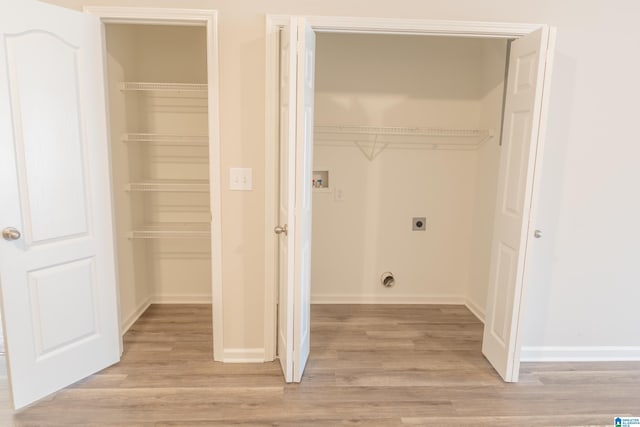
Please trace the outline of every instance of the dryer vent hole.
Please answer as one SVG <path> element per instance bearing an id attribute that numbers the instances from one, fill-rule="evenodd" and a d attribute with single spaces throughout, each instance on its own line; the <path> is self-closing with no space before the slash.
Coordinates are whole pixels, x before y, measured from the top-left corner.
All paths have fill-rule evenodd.
<path id="1" fill-rule="evenodd" d="M 395 279 L 392 273 L 390 272 L 386 272 L 382 274 L 381 278 L 381 282 L 384 287 L 389 288 L 394 286 L 395 284 Z"/>

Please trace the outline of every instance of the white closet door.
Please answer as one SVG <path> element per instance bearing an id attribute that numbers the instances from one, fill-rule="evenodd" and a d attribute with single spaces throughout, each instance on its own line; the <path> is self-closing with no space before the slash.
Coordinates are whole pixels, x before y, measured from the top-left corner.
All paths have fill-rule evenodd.
<path id="1" fill-rule="evenodd" d="M 311 271 L 312 199 L 313 139 L 314 119 L 315 39 L 315 34 L 310 26 L 303 20 L 299 20 L 298 27 L 297 98 L 296 151 L 295 186 L 295 257 L 294 274 L 295 278 L 294 287 L 294 346 L 293 361 L 294 381 L 299 382 L 302 377 L 310 351 L 310 301 Z"/>
<path id="2" fill-rule="evenodd" d="M 293 309 L 294 259 L 295 251 L 293 245 L 295 237 L 294 217 L 295 195 L 295 177 L 296 99 L 296 40 L 297 30 L 293 17 L 281 32 L 280 43 L 280 136 L 279 147 L 280 163 L 279 191 L 279 262 L 278 337 L 278 355 L 286 382 L 293 382 Z M 285 226 L 290 229 L 286 232 L 281 231 Z"/>
<path id="3" fill-rule="evenodd" d="M 548 37 L 548 29 L 544 28 L 512 42 L 507 86 L 503 140 L 500 162 L 500 170 L 492 247 L 491 266 L 482 352 L 506 382 L 514 382 L 518 380 L 520 360 L 520 335 L 517 329 L 522 311 L 523 280 L 527 241 L 532 231 L 529 226 L 535 161 L 542 153 L 537 152 Z"/>
<path id="4" fill-rule="evenodd" d="M 120 354 L 108 167 L 102 50 L 99 39 L 100 25 L 97 18 L 35 1 L 1 2 L 0 7 L 0 175 L 2 202 L 0 206 L 0 229 L 5 230 L 5 238 L 0 239 L 0 271 L 9 373 L 15 408 L 20 408 L 118 361 Z"/>

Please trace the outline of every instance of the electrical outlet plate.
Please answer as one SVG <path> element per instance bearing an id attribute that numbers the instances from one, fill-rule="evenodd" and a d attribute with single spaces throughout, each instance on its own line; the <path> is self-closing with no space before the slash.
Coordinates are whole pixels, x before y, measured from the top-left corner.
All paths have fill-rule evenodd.
<path id="1" fill-rule="evenodd" d="M 412 219 L 412 230 L 415 231 L 425 231 L 426 229 L 426 217 L 415 217 L 413 218 Z"/>

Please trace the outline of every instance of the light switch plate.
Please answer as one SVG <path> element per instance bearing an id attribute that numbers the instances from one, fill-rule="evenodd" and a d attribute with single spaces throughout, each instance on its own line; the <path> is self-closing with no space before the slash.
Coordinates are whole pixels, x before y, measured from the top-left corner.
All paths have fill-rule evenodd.
<path id="1" fill-rule="evenodd" d="M 229 189 L 232 190 L 244 191 L 248 191 L 252 190 L 252 168 L 230 168 L 229 181 Z"/>

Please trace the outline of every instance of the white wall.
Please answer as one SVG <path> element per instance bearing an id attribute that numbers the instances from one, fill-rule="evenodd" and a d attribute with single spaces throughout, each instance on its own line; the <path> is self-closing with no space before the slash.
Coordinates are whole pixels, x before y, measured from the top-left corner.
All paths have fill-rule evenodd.
<path id="1" fill-rule="evenodd" d="M 640 346 L 640 334 L 635 313 L 640 296 L 640 221 L 640 201 L 638 194 L 640 148 L 636 128 L 640 87 L 634 84 L 640 72 L 640 57 L 634 54 L 640 41 L 640 29 L 637 25 L 638 5 L 630 0 L 593 1 L 521 0 L 412 0 L 353 2 L 326 0 L 321 2 L 236 0 L 49 0 L 79 9 L 83 4 L 216 9 L 220 11 L 221 117 L 222 167 L 241 166 L 252 167 L 255 178 L 264 174 L 265 14 L 294 14 L 549 23 L 559 28 L 543 175 L 539 215 L 534 225 L 545 232 L 532 250 L 537 260 L 528 295 L 524 345 L 532 347 Z M 264 229 L 274 227 L 264 222 L 264 186 L 256 179 L 253 192 L 230 192 L 225 179 L 222 192 L 223 260 L 223 288 L 225 312 L 225 346 L 229 348 L 259 348 L 263 346 Z"/>
<path id="2" fill-rule="evenodd" d="M 327 166 L 331 173 L 330 182 L 343 193 L 344 201 L 335 201 L 333 193 L 313 193 L 312 302 L 464 303 L 468 275 L 475 164 L 475 152 L 387 150 L 370 163 L 357 148 L 316 147 L 315 163 L 320 170 Z M 427 230 L 422 232 L 411 231 L 412 216 L 427 216 Z M 392 271 L 396 279 L 396 286 L 388 289 L 381 286 L 380 277 L 384 271 Z"/>
<path id="3" fill-rule="evenodd" d="M 148 303 L 151 293 L 144 269 L 135 267 L 146 265 L 146 251 L 141 246 L 135 246 L 128 238 L 129 231 L 134 228 L 135 219 L 131 211 L 141 211 L 142 205 L 139 201 L 132 199 L 123 190 L 129 181 L 129 170 L 134 166 L 129 163 L 134 154 L 129 152 L 129 147 L 121 142 L 121 135 L 137 123 L 136 108 L 127 108 L 127 103 L 119 87 L 120 82 L 135 79 L 136 50 L 133 42 L 135 34 L 134 28 L 130 26 L 114 25 L 106 28 L 108 81 L 109 89 L 109 109 L 113 198 L 115 207 L 114 213 L 119 290 L 120 316 L 121 326 L 128 327 L 138 311 Z"/>
<path id="4" fill-rule="evenodd" d="M 461 128 L 477 126 L 481 110 L 480 103 L 482 96 L 481 78 L 483 45 L 482 40 L 457 38 L 383 35 L 329 34 L 319 33 L 317 37 L 315 115 L 316 125 L 352 125 L 446 127 Z"/>
<path id="5" fill-rule="evenodd" d="M 325 146 L 318 142 L 314 151 L 314 169 L 329 169 L 331 190 L 342 192 L 343 200 L 336 201 L 333 193 L 313 192 L 312 302 L 463 303 L 466 299 L 470 259 L 477 153 L 473 151 L 407 150 L 388 148 L 370 162 L 351 141 L 341 141 L 342 146 Z M 317 38 L 315 122 L 319 125 L 360 125 L 438 128 L 477 128 L 484 110 L 482 87 L 484 41 L 477 39 L 401 36 L 320 34 Z M 384 288 L 379 281 L 384 271 L 392 271 L 397 281 L 393 288 Z M 427 217 L 427 231 L 412 232 L 411 218 Z"/>
<path id="6" fill-rule="evenodd" d="M 184 83 L 207 83 L 206 54 L 206 31 L 204 27 L 199 27 L 144 25 L 136 25 L 135 30 L 136 62 L 133 73 L 136 79 L 143 81 L 171 82 Z"/>

